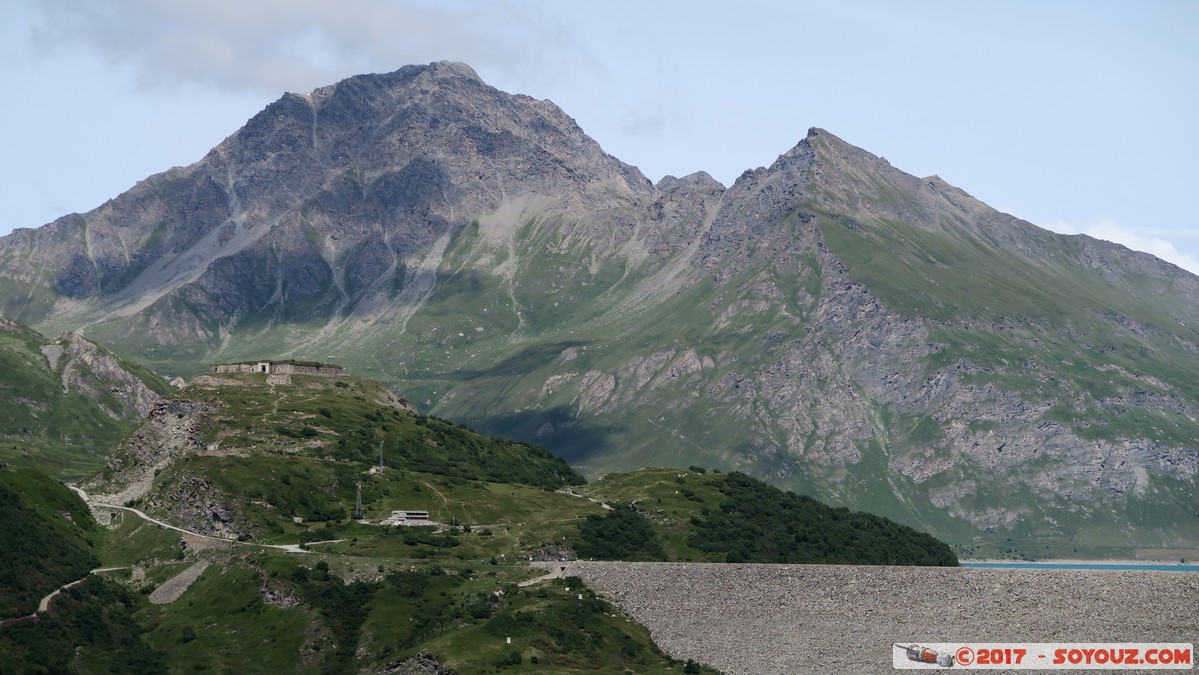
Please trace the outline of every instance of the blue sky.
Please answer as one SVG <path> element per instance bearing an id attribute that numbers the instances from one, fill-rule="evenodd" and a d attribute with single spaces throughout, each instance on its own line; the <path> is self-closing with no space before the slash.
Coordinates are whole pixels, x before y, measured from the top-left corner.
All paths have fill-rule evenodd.
<path id="1" fill-rule="evenodd" d="M 652 180 L 704 170 L 728 185 L 744 170 L 769 164 L 818 125 L 918 176 L 937 174 L 995 207 L 1056 231 L 1085 232 L 1153 253 L 1199 273 L 1199 220 L 1192 202 L 1199 189 L 1199 39 L 1199 2 L 731 2 L 492 0 L 487 2 L 367 0 L 209 0 L 198 2 L 155 0 L 9 0 L 0 11 L 0 84 L 5 92 L 0 121 L 5 162 L 0 163 L 0 232 L 41 225 L 69 212 L 88 211 L 154 173 L 193 162 L 284 91 L 305 92 L 350 75 L 445 59 L 467 61 L 489 84 L 556 102 L 610 153 L 640 168 Z"/>

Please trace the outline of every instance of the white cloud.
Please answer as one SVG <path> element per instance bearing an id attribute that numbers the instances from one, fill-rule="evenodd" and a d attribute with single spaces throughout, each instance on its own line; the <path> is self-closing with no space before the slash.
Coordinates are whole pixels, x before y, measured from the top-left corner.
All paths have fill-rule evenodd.
<path id="1" fill-rule="evenodd" d="M 1180 250 L 1173 242 L 1159 237 L 1147 236 L 1109 219 L 1101 219 L 1096 222 L 1080 227 L 1066 222 L 1055 223 L 1045 226 L 1050 230 L 1064 234 L 1085 234 L 1095 238 L 1123 245 L 1131 249 L 1148 253 L 1174 264 L 1195 274 L 1199 274 L 1199 257 L 1188 251 Z"/>
<path id="2" fill-rule="evenodd" d="M 200 2 L 162 2 L 158 0 L 41 0 L 29 8 L 36 17 L 32 33 L 34 44 L 46 53 L 80 48 L 97 54 L 115 66 L 131 69 L 140 84 L 153 87 L 195 84 L 236 92 L 255 91 L 276 95 L 284 90 L 305 91 L 363 72 L 390 72 L 404 65 L 445 59 L 465 61 L 474 66 L 536 79 L 538 73 L 568 69 L 588 60 L 567 26 L 526 4 L 497 0 L 480 3 L 401 0 L 211 0 Z"/>

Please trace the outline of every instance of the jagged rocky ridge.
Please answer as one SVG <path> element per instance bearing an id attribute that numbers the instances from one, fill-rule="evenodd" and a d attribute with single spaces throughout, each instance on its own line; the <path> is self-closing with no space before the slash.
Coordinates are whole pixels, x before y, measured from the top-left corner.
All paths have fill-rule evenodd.
<path id="1" fill-rule="evenodd" d="M 934 176 L 920 180 L 822 130 L 814 130 L 770 166 L 746 172 L 727 189 L 703 173 L 652 182 L 606 153 L 554 104 L 495 91 L 462 64 L 441 63 L 349 79 L 306 95 L 286 94 L 197 163 L 149 178 L 98 209 L 0 239 L 2 311 L 41 327 L 78 329 L 164 369 L 197 372 L 208 362 L 266 355 L 335 360 L 387 382 L 430 412 L 551 446 L 587 470 L 701 463 L 739 468 L 831 500 L 882 512 L 968 546 L 1029 556 L 1087 551 L 1129 554 L 1196 547 L 1194 481 L 1199 468 L 1199 279 L 1155 258 L 1083 236 L 1059 236 L 994 210 Z"/>

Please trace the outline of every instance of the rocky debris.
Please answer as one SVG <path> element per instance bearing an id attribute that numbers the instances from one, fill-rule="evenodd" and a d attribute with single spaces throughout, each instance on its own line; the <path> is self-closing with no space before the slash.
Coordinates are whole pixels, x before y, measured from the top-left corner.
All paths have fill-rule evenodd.
<path id="1" fill-rule="evenodd" d="M 185 529 L 208 535 L 229 536 L 231 530 L 235 530 L 238 517 L 232 506 L 233 500 L 228 499 L 211 481 L 198 476 L 186 475 L 177 482 L 159 489 L 147 503 L 147 508 L 168 510 L 170 515 L 166 520 Z"/>
<path id="2" fill-rule="evenodd" d="M 655 642 L 672 657 L 705 663 L 731 675 L 769 673 L 892 672 L 892 644 L 940 642 L 1197 642 L 1199 627 L 1193 620 L 1194 599 L 1199 596 L 1199 575 L 1179 572 L 941 568 L 868 566 L 633 563 L 579 561 L 570 563 L 565 575 L 579 575 L 650 631 Z"/>
<path id="3" fill-rule="evenodd" d="M 121 445 L 109 460 L 103 473 L 87 481 L 83 486 L 88 492 L 96 494 L 97 501 L 120 504 L 140 499 L 148 494 L 156 474 L 184 455 L 205 451 L 202 428 L 208 414 L 215 410 L 209 404 L 185 399 L 172 399 L 157 401 L 151 408 L 146 422 Z"/>
<path id="4" fill-rule="evenodd" d="M 63 352 L 63 345 L 55 343 L 40 346 L 40 350 L 46 357 L 51 371 L 56 371 L 59 359 Z"/>
<path id="5" fill-rule="evenodd" d="M 671 521 L 666 515 L 663 510 L 656 510 L 645 507 L 640 500 L 634 500 L 629 503 L 629 507 L 633 509 L 636 513 L 649 520 L 661 524 L 667 524 Z"/>
<path id="6" fill-rule="evenodd" d="M 530 552 L 528 556 L 531 561 L 566 561 L 577 560 L 577 555 L 574 550 L 567 546 L 563 545 L 553 545 Z"/>
<path id="7" fill-rule="evenodd" d="M 177 600 L 203 573 L 208 567 L 210 563 L 206 561 L 200 561 L 187 568 L 187 569 L 158 586 L 149 596 L 149 602 L 153 604 L 170 604 Z"/>
<path id="8" fill-rule="evenodd" d="M 372 400 L 381 405 L 401 409 L 414 414 L 419 414 L 418 409 L 408 401 L 397 396 L 387 388 L 381 388 L 380 393 Z"/>
<path id="9" fill-rule="evenodd" d="M 283 590 L 276 588 L 270 584 L 264 579 L 263 585 L 260 588 L 259 593 L 260 597 L 264 603 L 281 607 L 288 608 L 296 606 L 300 603 L 299 599 Z"/>
<path id="10" fill-rule="evenodd" d="M 425 652 L 419 652 L 416 656 L 387 664 L 383 672 L 389 675 L 454 675 L 454 671 L 442 666 L 435 655 Z"/>

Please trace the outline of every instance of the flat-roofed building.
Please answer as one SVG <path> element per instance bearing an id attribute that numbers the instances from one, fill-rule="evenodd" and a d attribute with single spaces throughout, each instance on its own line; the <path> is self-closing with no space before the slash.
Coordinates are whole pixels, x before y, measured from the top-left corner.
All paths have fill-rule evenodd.
<path id="1" fill-rule="evenodd" d="M 436 523 L 430 520 L 429 512 L 417 510 L 394 510 L 389 517 L 381 521 L 381 525 L 394 526 L 424 526 L 435 525 Z"/>

